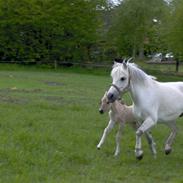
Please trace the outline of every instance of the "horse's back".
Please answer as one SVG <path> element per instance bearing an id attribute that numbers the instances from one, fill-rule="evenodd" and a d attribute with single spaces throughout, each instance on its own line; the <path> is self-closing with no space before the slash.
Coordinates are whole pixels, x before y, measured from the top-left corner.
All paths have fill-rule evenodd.
<path id="1" fill-rule="evenodd" d="M 174 85 L 176 87 L 183 93 L 183 82 L 173 82 L 172 85 Z"/>
<path id="2" fill-rule="evenodd" d="M 183 82 L 179 82 L 181 81 L 177 82 L 160 82 L 160 84 L 164 87 L 166 87 L 179 90 L 179 91 L 183 92 Z"/>

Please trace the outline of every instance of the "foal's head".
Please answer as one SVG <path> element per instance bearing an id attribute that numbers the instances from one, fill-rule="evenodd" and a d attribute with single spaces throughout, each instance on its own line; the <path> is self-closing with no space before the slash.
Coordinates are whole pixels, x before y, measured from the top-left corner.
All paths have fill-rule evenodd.
<path id="1" fill-rule="evenodd" d="M 115 101 L 117 102 L 111 103 L 110 102 L 107 96 L 107 90 L 101 100 L 100 104 L 99 111 L 101 114 L 105 113 L 105 112 L 110 110 L 112 105 L 116 105 L 118 101 L 120 104 L 121 105 L 125 105 L 125 103 L 120 97 Z"/>
<path id="2" fill-rule="evenodd" d="M 105 112 L 110 110 L 111 104 L 108 99 L 107 96 L 107 92 L 105 92 L 104 96 L 102 98 L 100 103 L 99 112 L 102 114 Z"/>

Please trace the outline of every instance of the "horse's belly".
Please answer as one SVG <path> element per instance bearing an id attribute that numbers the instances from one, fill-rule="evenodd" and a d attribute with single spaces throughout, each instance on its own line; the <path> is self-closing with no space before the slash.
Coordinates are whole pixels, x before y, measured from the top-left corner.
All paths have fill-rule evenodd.
<path id="1" fill-rule="evenodd" d="M 176 120 L 180 115 L 182 112 L 180 111 L 183 111 L 183 109 L 177 108 L 177 110 L 173 109 L 165 110 L 160 110 L 158 113 L 158 122 L 164 122 Z"/>
<path id="2" fill-rule="evenodd" d="M 161 95 L 158 100 L 159 102 L 157 114 L 158 121 L 162 121 L 163 122 L 175 120 L 182 114 L 183 110 L 183 93 L 180 92 L 180 90 L 170 90 L 170 92 L 169 93 L 163 92 L 167 94 Z"/>
<path id="3" fill-rule="evenodd" d="M 176 120 L 179 116 L 179 114 L 172 114 L 170 115 L 160 115 L 158 118 L 158 122 L 161 122 L 159 123 L 164 122 L 162 123 L 167 122 L 168 122 Z"/>

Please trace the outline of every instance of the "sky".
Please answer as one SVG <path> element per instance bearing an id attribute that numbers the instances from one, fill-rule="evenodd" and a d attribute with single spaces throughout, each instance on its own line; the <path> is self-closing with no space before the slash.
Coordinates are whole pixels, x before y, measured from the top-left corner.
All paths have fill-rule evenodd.
<path id="1" fill-rule="evenodd" d="M 109 0 L 111 1 L 116 5 L 118 5 L 120 1 L 123 1 L 121 0 Z M 173 0 L 163 0 L 166 1 L 168 3 L 172 1 Z"/>
<path id="2" fill-rule="evenodd" d="M 115 5 L 119 4 L 119 1 L 121 0 L 111 0 Z"/>

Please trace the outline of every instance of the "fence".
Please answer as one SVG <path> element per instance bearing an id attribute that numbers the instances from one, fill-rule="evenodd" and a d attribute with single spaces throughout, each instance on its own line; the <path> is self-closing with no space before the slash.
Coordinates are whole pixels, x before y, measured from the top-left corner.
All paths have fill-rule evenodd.
<path id="1" fill-rule="evenodd" d="M 62 67 L 71 67 L 75 66 L 79 67 L 90 68 L 96 69 L 101 68 L 111 69 L 113 64 L 113 62 L 96 62 L 98 63 L 90 62 L 74 62 L 56 61 L 1 61 L 0 63 L 8 64 L 12 64 L 31 65 L 39 65 L 46 64 L 51 66 L 56 69 L 61 66 Z M 183 75 L 183 62 L 180 62 L 178 72 L 176 72 L 176 62 L 166 62 L 168 61 L 162 62 L 153 62 L 135 61 L 142 69 L 146 71 L 161 72 L 174 75 Z"/>

